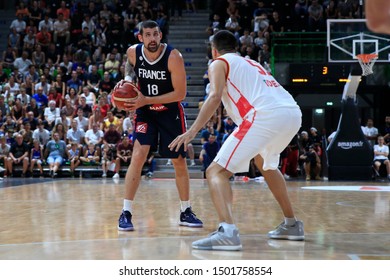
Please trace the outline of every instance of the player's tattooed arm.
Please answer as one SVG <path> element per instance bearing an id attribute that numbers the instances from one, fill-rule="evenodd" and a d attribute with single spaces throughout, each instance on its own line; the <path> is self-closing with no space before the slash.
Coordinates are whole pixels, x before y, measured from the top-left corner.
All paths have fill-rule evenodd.
<path id="1" fill-rule="evenodd" d="M 127 59 L 125 66 L 125 80 L 128 81 L 136 83 L 134 82 L 136 82 L 136 78 L 133 66 L 132 66 L 128 60 Z"/>

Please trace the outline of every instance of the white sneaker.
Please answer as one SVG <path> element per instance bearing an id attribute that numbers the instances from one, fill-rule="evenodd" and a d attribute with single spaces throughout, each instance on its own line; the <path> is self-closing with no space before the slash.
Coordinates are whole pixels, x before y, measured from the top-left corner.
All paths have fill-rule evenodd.
<path id="1" fill-rule="evenodd" d="M 166 164 L 167 166 L 171 166 L 172 164 L 171 158 L 170 160 L 169 158 Z"/>
<path id="2" fill-rule="evenodd" d="M 121 176 L 117 173 L 115 173 L 115 175 L 111 178 L 115 179 L 119 179 L 120 177 Z"/>
<path id="3" fill-rule="evenodd" d="M 225 232 L 223 227 L 221 225 L 218 230 L 212 233 L 207 237 L 196 241 L 192 243 L 192 248 L 202 250 L 219 250 L 234 251 L 238 251 L 242 249 L 242 247 L 239 235 L 238 229 L 235 229 L 232 236 L 228 236 Z"/>
<path id="4" fill-rule="evenodd" d="M 191 161 L 190 166 L 195 166 L 196 165 L 195 161 Z"/>
<path id="5" fill-rule="evenodd" d="M 6 170 L 4 168 L 0 166 L 0 172 L 2 172 Z"/>
<path id="6" fill-rule="evenodd" d="M 108 174 L 104 173 L 102 175 L 103 178 L 107 177 L 107 175 Z"/>

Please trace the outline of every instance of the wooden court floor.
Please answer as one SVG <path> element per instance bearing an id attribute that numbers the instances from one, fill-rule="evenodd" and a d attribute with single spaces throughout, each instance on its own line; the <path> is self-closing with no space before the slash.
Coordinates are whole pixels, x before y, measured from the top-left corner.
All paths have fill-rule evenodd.
<path id="1" fill-rule="evenodd" d="M 160 259 L 181 259 L 186 260 L 209 259 L 213 260 L 228 259 L 305 260 L 344 260 L 359 259 L 390 260 L 390 182 L 341 182 L 290 180 L 288 184 L 290 194 L 298 218 L 303 220 L 305 225 L 306 241 L 300 242 L 269 240 L 265 234 L 278 225 L 282 219 L 282 215 L 265 183 L 233 181 L 235 221 L 240 230 L 243 250 L 239 252 L 203 251 L 191 249 L 191 242 L 202 237 L 215 230 L 217 226 L 217 216 L 209 196 L 207 184 L 204 180 L 197 179 L 191 180 L 191 199 L 194 211 L 204 221 L 204 228 L 194 229 L 178 226 L 179 208 L 178 198 L 174 180 L 168 179 L 143 180 L 136 196 L 133 217 L 135 232 L 117 232 L 117 220 L 121 211 L 124 180 L 100 179 L 56 179 L 8 178 L 0 183 L 0 260 L 110 260 L 133 259 L 141 260 Z"/>

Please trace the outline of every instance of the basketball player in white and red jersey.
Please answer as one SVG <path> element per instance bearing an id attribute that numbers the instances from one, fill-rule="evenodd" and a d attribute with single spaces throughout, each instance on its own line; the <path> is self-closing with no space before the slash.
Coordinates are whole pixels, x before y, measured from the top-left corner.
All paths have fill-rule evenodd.
<path id="1" fill-rule="evenodd" d="M 218 230 L 203 239 L 193 242 L 192 247 L 196 249 L 215 250 L 238 250 L 242 248 L 238 230 L 233 219 L 232 206 L 233 196 L 229 181 L 233 173 L 248 172 L 250 160 L 254 158 L 255 162 L 268 184 L 269 188 L 278 202 L 284 214 L 284 221 L 274 230 L 268 233 L 269 238 L 295 240 L 304 240 L 303 222 L 296 220 L 288 195 L 285 180 L 278 168 L 279 155 L 289 143 L 301 126 L 301 110 L 289 93 L 257 62 L 240 56 L 236 54 L 237 40 L 229 31 L 220 31 L 214 35 L 212 43 L 212 53 L 214 60 L 209 67 L 209 75 L 211 84 L 209 97 L 205 101 L 195 122 L 187 132 L 177 137 L 168 147 L 173 150 L 178 150 L 182 145 L 186 147 L 217 109 L 222 100 L 228 114 L 239 127 L 229 136 L 206 172 L 212 200 L 216 208 L 220 222 Z"/>

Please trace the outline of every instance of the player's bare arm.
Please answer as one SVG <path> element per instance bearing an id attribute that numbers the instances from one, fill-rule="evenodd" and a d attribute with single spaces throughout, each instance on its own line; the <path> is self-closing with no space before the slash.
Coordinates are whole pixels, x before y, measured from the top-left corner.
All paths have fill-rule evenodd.
<path id="1" fill-rule="evenodd" d="M 173 151 L 174 150 L 178 151 L 182 145 L 184 145 L 185 150 L 187 146 L 194 138 L 198 132 L 207 122 L 211 118 L 218 108 L 221 102 L 222 96 L 226 89 L 226 77 L 227 67 L 224 61 L 216 60 L 211 64 L 209 68 L 210 86 L 210 92 L 208 97 L 202 107 L 196 119 L 193 124 L 187 132 L 183 134 L 178 136 L 168 147 Z"/>
<path id="2" fill-rule="evenodd" d="M 390 34 L 390 2 L 387 0 L 365 0 L 365 10 L 368 28 L 375 32 L 387 34 Z"/>

